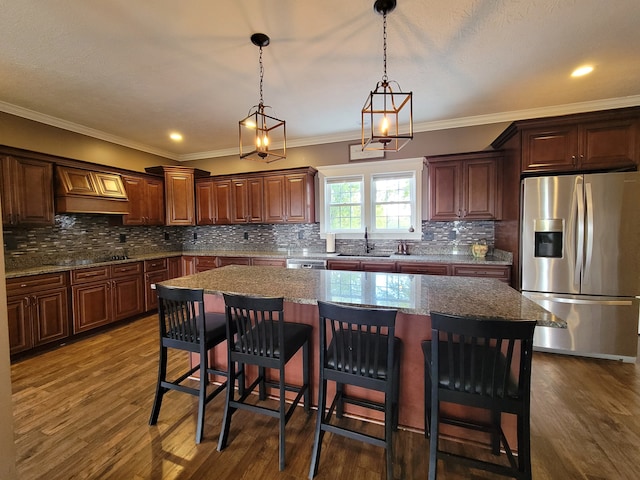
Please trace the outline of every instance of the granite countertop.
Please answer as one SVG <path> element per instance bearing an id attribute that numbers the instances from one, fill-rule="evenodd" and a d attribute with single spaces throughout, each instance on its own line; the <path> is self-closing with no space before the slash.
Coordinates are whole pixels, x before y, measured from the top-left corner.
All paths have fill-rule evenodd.
<path id="1" fill-rule="evenodd" d="M 113 260 L 67 259 L 53 260 L 34 267 L 11 269 L 6 271 L 6 278 L 12 278 L 49 273 L 54 273 L 98 266 L 126 263 L 185 255 L 192 256 L 248 257 L 277 258 L 285 259 L 290 258 L 332 259 L 382 261 L 395 261 L 423 263 L 435 263 L 493 265 L 512 265 L 512 260 L 498 256 L 488 256 L 484 258 L 476 258 L 470 255 L 449 254 L 427 255 L 404 255 L 392 254 L 386 257 L 376 256 L 351 255 L 332 253 L 298 251 L 246 251 L 212 250 L 210 251 L 192 251 L 160 252 L 134 256 L 130 258 Z"/>
<path id="2" fill-rule="evenodd" d="M 500 318 L 517 321 L 525 319 L 537 321 L 538 325 L 565 328 L 565 322 L 500 281 L 493 279 L 350 271 L 287 269 L 269 267 L 232 265 L 166 281 L 162 285 L 186 288 L 202 288 L 209 294 L 235 293 L 248 295 L 284 297 L 287 302 L 306 304 L 316 304 L 318 300 L 362 306 L 397 308 L 400 312 L 418 315 L 427 315 L 433 311 L 443 313 L 489 318 Z"/>

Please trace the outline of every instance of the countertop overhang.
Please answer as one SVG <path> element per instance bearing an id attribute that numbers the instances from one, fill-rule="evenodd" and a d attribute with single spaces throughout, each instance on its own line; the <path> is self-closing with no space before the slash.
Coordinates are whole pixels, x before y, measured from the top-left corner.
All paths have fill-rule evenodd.
<path id="1" fill-rule="evenodd" d="M 566 328 L 566 323 L 507 285 L 497 280 L 479 278 L 369 272 L 322 270 L 288 269 L 273 267 L 232 265 L 170 280 L 159 284 L 183 288 L 202 288 L 208 294 L 239 294 L 269 297 L 283 297 L 288 302 L 306 304 L 316 304 L 318 300 L 366 307 L 394 308 L 403 313 L 417 315 L 427 315 L 431 312 L 435 312 L 489 319 L 534 320 L 541 326 Z"/>

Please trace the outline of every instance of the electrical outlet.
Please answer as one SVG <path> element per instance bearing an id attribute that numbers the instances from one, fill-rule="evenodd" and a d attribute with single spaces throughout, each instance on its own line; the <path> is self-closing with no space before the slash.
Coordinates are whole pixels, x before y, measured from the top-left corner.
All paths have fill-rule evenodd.
<path id="1" fill-rule="evenodd" d="M 193 239 L 196 240 L 197 240 L 197 232 L 194 231 L 193 235 Z"/>
<path id="2" fill-rule="evenodd" d="M 126 234 L 120 234 L 119 237 L 119 242 L 122 243 L 126 243 Z"/>
<path id="3" fill-rule="evenodd" d="M 166 241 L 170 240 L 170 236 L 168 232 L 165 232 L 164 235 L 164 240 Z"/>
<path id="4" fill-rule="evenodd" d="M 449 232 L 448 237 L 449 240 L 455 240 L 457 238 L 457 234 L 455 230 L 453 230 Z"/>
<path id="5" fill-rule="evenodd" d="M 244 232 L 244 239 L 247 240 L 249 239 L 249 234 L 248 232 Z"/>
<path id="6" fill-rule="evenodd" d="M 302 230 L 301 229 L 298 233 L 298 239 L 300 240 L 304 239 L 304 231 Z"/>

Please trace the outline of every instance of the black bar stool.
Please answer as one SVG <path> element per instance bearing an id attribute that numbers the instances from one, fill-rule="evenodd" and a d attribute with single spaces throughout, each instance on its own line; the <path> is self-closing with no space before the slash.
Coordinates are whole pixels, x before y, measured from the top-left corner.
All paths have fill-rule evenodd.
<path id="1" fill-rule="evenodd" d="M 240 391 L 238 400 L 232 387 L 227 390 L 223 422 L 217 450 L 222 451 L 227 445 L 232 416 L 237 409 L 244 409 L 279 419 L 279 470 L 283 470 L 285 466 L 285 427 L 299 402 L 303 397 L 305 411 L 309 412 L 310 406 L 309 373 L 309 352 L 312 329 L 310 325 L 284 321 L 283 298 L 267 298 L 224 294 L 228 339 L 228 381 L 233 385 L 237 377 L 244 374 L 244 365 L 257 365 L 259 374 L 258 378 L 249 386 Z M 301 348 L 303 353 L 303 386 L 294 386 L 285 383 L 285 365 Z M 266 400 L 266 387 L 279 388 L 279 408 L 275 409 L 246 402 L 247 398 L 257 386 L 259 387 L 259 400 Z M 276 369 L 280 374 L 277 382 L 269 381 L 265 373 L 265 369 Z M 297 392 L 292 404 L 286 409 L 285 391 Z M 234 332 L 237 332 L 236 340 L 232 341 Z"/>
<path id="2" fill-rule="evenodd" d="M 339 305 L 319 301 L 320 331 L 320 379 L 318 405 L 318 412 L 309 478 L 311 479 L 317 474 L 324 432 L 331 432 L 381 447 L 386 448 L 387 476 L 389 480 L 393 478 L 393 452 L 392 431 L 397 430 L 398 420 L 400 359 L 402 347 L 400 339 L 394 337 L 397 310 L 364 308 Z M 384 437 L 372 436 L 332 423 L 332 416 L 335 410 L 337 418 L 343 417 L 344 402 L 384 412 L 385 423 Z M 384 402 L 382 403 L 346 395 L 344 391 L 344 384 L 384 392 Z M 336 393 L 330 406 L 327 411 L 327 381 L 336 381 Z"/>
<path id="3" fill-rule="evenodd" d="M 202 289 L 192 289 L 174 288 L 158 285 L 156 289 L 158 297 L 160 345 L 158 377 L 156 392 L 149 425 L 156 425 L 164 396 L 167 391 L 172 390 L 198 396 L 198 415 L 196 437 L 196 443 L 202 442 L 205 417 L 205 406 L 227 386 L 226 381 L 207 395 L 207 387 L 209 383 L 209 374 L 227 375 L 227 371 L 221 371 L 208 367 L 208 351 L 227 339 L 224 314 L 213 313 L 205 314 L 204 307 L 204 293 Z M 194 366 L 174 380 L 167 380 L 167 364 L 169 348 L 200 354 L 199 364 Z M 199 370 L 199 388 L 190 387 L 183 382 Z"/>
<path id="4" fill-rule="evenodd" d="M 480 319 L 441 314 L 431 312 L 432 340 L 421 342 L 425 358 L 425 430 L 429 430 L 430 444 L 429 479 L 436 480 L 439 458 L 462 463 L 468 466 L 519 479 L 531 479 L 530 436 L 530 392 L 533 336 L 536 321 L 512 321 L 497 319 Z M 501 444 L 505 451 L 508 462 L 493 462 L 447 452 L 439 448 L 439 427 L 441 423 L 490 433 L 492 454 L 499 456 Z M 445 418 L 440 415 L 440 401 L 485 409 L 491 412 L 490 423 L 482 425 L 454 418 Z M 517 415 L 517 441 L 518 455 L 516 459 L 501 426 L 501 413 Z"/>

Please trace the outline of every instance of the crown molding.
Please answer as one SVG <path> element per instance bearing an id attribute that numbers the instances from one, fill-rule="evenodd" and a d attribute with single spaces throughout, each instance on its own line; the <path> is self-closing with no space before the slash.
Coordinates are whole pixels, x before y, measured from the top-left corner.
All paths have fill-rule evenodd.
<path id="1" fill-rule="evenodd" d="M 640 106 L 640 95 L 623 97 L 520 110 L 426 122 L 422 122 L 414 124 L 414 133 L 424 132 L 483 125 L 536 118 L 550 117 L 562 115 L 636 106 Z M 227 156 L 237 155 L 240 150 L 236 147 L 212 151 L 196 152 L 188 154 L 176 154 L 81 125 L 0 101 L 0 111 L 48 125 L 84 135 L 161 157 L 182 162 Z M 292 139 L 287 142 L 287 147 L 291 148 L 351 141 L 360 138 L 361 131 L 353 131 L 327 135 Z"/>

